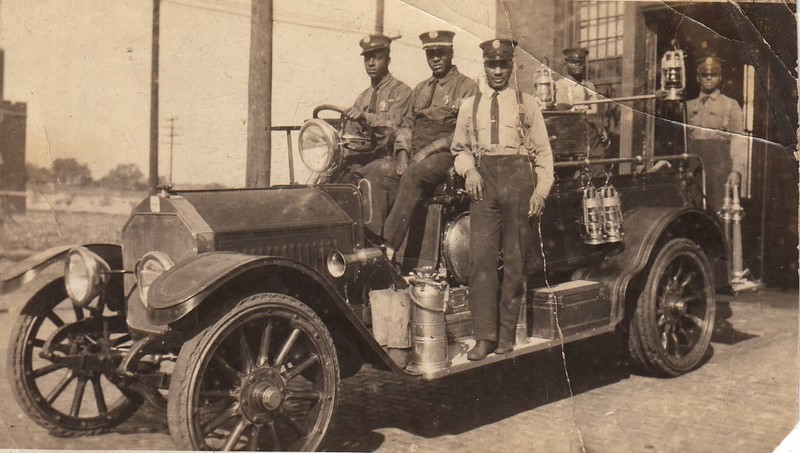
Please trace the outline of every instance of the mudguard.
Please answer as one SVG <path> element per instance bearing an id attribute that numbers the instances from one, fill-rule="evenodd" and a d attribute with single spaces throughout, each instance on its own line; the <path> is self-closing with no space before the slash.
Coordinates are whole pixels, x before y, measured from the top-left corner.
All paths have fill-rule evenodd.
<path id="1" fill-rule="evenodd" d="M 624 320 L 627 290 L 632 279 L 645 269 L 654 252 L 658 252 L 658 246 L 673 238 L 685 237 L 694 241 L 702 248 L 709 257 L 713 266 L 718 259 L 727 259 L 727 246 L 722 228 L 718 220 L 706 211 L 694 208 L 635 208 L 627 213 L 623 225 L 625 234 L 624 247 L 619 253 L 609 256 L 599 264 L 576 271 L 572 278 L 604 282 L 609 290 L 612 305 L 611 314 L 612 322 L 617 323 Z M 727 283 L 727 266 L 725 266 L 723 276 Z"/>
<path id="2" fill-rule="evenodd" d="M 13 266 L 0 276 L 0 295 L 12 292 L 31 281 L 48 267 L 57 262 L 64 259 L 69 250 L 80 245 L 66 245 L 49 248 L 26 258 Z M 114 271 L 122 268 L 122 252 L 121 245 L 100 243 L 82 245 L 90 250 L 105 260 Z"/>
<path id="3" fill-rule="evenodd" d="M 337 289 L 317 271 L 297 261 L 283 257 L 250 255 L 233 252 L 208 252 L 193 257 L 181 262 L 157 278 L 150 287 L 148 294 L 147 320 L 155 325 L 165 325 L 175 322 L 190 313 L 214 292 L 236 277 L 251 271 L 269 267 L 289 269 L 300 272 L 318 284 L 334 303 L 335 307 L 357 331 L 362 341 L 366 342 L 369 348 L 379 356 L 386 366 L 401 375 L 405 375 L 393 362 L 349 306 Z"/>

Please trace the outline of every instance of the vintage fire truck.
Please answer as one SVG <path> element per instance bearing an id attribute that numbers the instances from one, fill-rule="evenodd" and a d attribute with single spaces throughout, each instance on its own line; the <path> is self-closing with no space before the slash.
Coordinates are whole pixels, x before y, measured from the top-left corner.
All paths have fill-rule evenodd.
<path id="1" fill-rule="evenodd" d="M 192 449 L 313 450 L 320 446 L 339 400 L 339 383 L 367 364 L 415 380 L 433 381 L 542 350 L 616 331 L 625 336 L 631 358 L 645 373 L 676 377 L 699 366 L 707 359 L 715 312 L 715 290 L 728 284 L 728 247 L 719 217 L 704 208 L 702 171 L 697 157 L 685 154 L 651 157 L 589 159 L 581 112 L 552 112 L 545 115 L 556 158 L 557 179 L 529 252 L 542 258 L 530 269 L 513 351 L 476 362 L 467 361 L 466 352 L 473 344 L 469 292 L 469 203 L 456 176 L 430 196 L 400 253 L 399 269 L 364 232 L 370 213 L 370 185 L 341 183 L 345 167 L 369 148 L 370 135 L 349 135 L 340 120 L 315 118 L 299 130 L 299 155 L 313 174 L 310 183 L 241 190 L 174 191 L 167 187 L 139 203 L 122 229 L 122 244 L 88 244 L 53 248 L 26 259 L 0 277 L 0 292 L 8 293 L 38 277 L 39 287 L 25 303 L 10 338 L 9 375 L 17 401 L 33 420 L 60 436 L 99 433 L 127 420 L 145 401 L 166 411 L 176 447 Z M 384 339 L 387 329 L 407 333 L 409 363 L 398 363 Z M 65 271 L 41 283 L 44 268 L 62 262 Z M 378 305 L 409 308 L 387 318 Z"/>

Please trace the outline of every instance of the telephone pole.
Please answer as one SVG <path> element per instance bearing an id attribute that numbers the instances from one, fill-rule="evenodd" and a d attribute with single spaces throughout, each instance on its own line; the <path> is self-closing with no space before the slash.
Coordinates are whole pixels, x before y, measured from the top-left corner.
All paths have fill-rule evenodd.
<path id="1" fill-rule="evenodd" d="M 179 136 L 176 132 L 175 125 L 175 121 L 179 118 L 175 117 L 171 117 L 166 119 L 170 122 L 168 135 L 169 139 L 169 171 L 168 175 L 167 184 L 173 185 L 173 181 L 174 143 L 174 138 Z"/>
<path id="2" fill-rule="evenodd" d="M 150 122 L 150 145 L 149 168 L 149 189 L 151 193 L 156 193 L 156 187 L 158 183 L 158 131 L 159 83 L 158 79 L 159 75 L 159 50 L 160 6 L 161 0 L 153 0 L 152 38 L 151 55 L 151 99 Z"/>
<path id="3" fill-rule="evenodd" d="M 271 151 L 272 49 L 273 0 L 252 0 L 250 51 L 249 63 L 248 110 L 248 133 L 246 171 L 246 186 L 252 188 L 264 188 L 269 186 L 270 182 Z"/>

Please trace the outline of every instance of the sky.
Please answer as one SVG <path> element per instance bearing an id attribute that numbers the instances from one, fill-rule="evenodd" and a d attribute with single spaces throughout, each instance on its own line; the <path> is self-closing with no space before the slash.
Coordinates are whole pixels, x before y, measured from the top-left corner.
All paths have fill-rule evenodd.
<path id="1" fill-rule="evenodd" d="M 71 157 L 87 164 L 97 180 L 118 164 L 135 163 L 146 175 L 149 156 L 150 78 L 152 1 L 143 0 L 7 0 L 0 2 L 0 47 L 5 50 L 5 100 L 28 103 L 26 161 L 38 166 L 49 166 L 54 159 Z M 247 83 L 250 29 L 250 0 L 162 0 L 159 76 L 160 175 L 170 174 L 169 118 L 175 118 L 172 179 L 177 187 L 182 183 L 220 183 L 235 187 L 244 185 L 247 135 Z M 274 0 L 273 89 L 273 125 L 301 125 L 317 104 L 350 105 L 368 83 L 357 41 L 375 27 L 375 0 Z M 385 33 L 402 37 L 393 44 L 391 73 L 411 86 L 430 76 L 418 37 L 421 32 L 440 28 L 455 31 L 455 62 L 464 74 L 474 78 L 482 72 L 479 43 L 494 36 L 496 13 L 494 0 L 385 0 Z M 285 135 L 273 133 L 273 183 L 288 182 Z M 295 159 L 298 179 L 303 180 L 302 163 Z"/>

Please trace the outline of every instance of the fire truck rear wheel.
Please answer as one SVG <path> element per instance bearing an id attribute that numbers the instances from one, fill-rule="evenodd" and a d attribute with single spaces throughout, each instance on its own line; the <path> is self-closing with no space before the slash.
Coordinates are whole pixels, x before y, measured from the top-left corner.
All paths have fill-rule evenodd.
<path id="1" fill-rule="evenodd" d="M 320 318 L 307 306 L 296 299 L 280 294 L 266 293 L 247 297 L 226 314 L 183 345 L 173 371 L 168 402 L 169 430 L 177 447 L 190 450 L 311 451 L 318 448 L 329 426 L 338 398 L 340 370 L 332 337 Z"/>
<path id="2" fill-rule="evenodd" d="M 712 267 L 701 248 L 691 240 L 679 238 L 670 241 L 661 249 L 653 262 L 646 271 L 648 276 L 629 326 L 628 346 L 632 359 L 646 372 L 662 376 L 678 376 L 696 368 L 706 359 L 714 324 L 715 308 L 715 296 Z"/>

